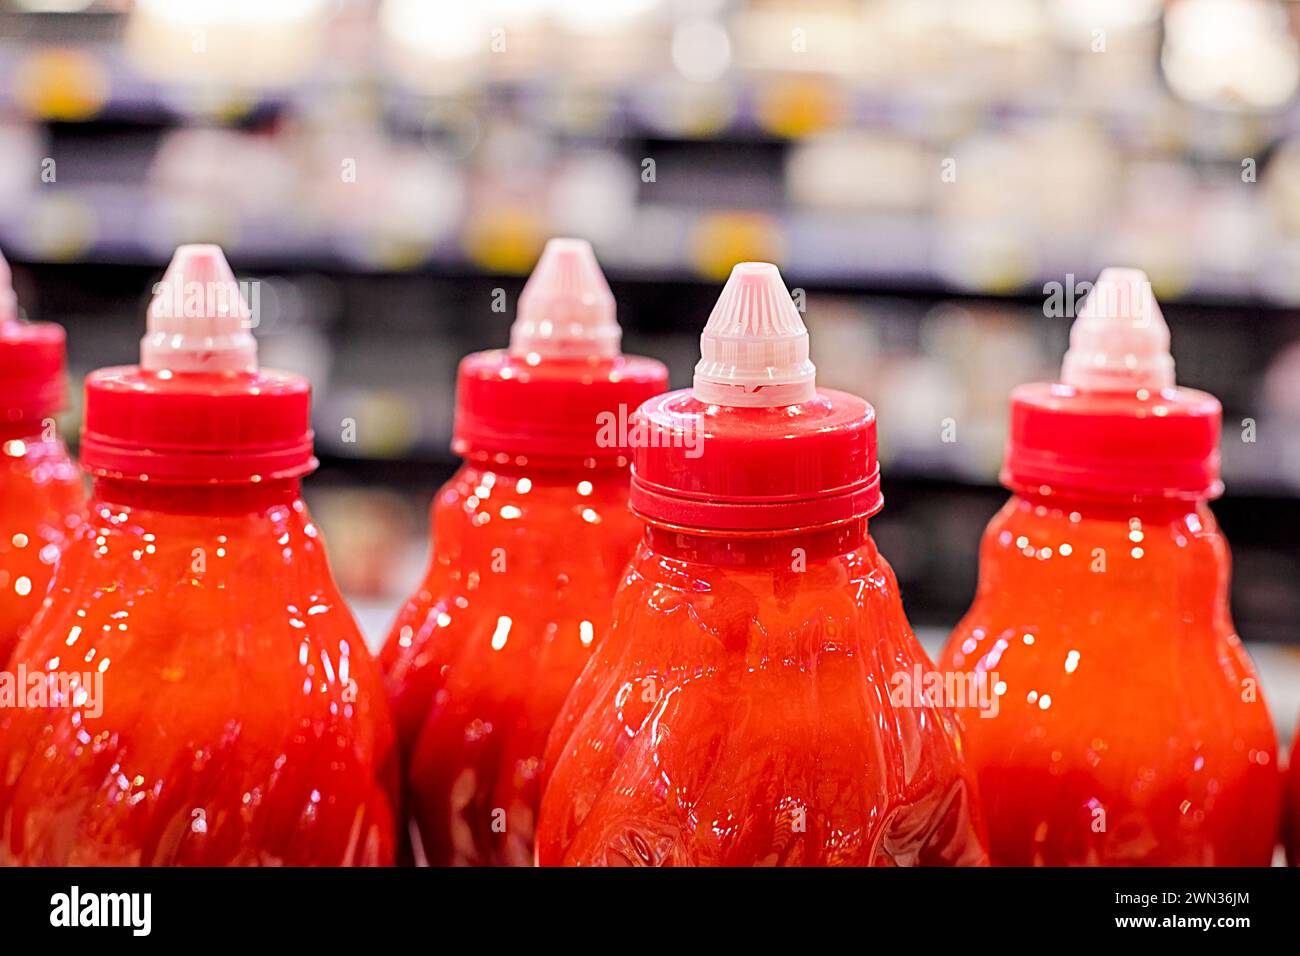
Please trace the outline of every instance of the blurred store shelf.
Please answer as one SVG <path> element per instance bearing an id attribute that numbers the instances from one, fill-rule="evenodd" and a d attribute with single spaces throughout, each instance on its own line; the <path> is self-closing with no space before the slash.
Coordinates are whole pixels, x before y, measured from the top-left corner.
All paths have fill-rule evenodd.
<path id="1" fill-rule="evenodd" d="M 813 3 L 532 0 L 248 3 L 12 0 L 0 20 L 0 145 L 12 160 L 0 178 L 0 243 L 31 261 L 155 262 L 180 240 L 218 239 L 251 268 L 314 262 L 319 268 L 390 272 L 423 268 L 525 272 L 547 234 L 577 232 L 592 238 L 613 270 L 649 276 L 719 278 L 737 257 L 773 258 L 807 283 L 1041 295 L 1045 284 L 1093 275 L 1103 264 L 1124 260 L 1148 269 L 1166 300 L 1300 303 L 1300 107 L 1295 5 L 1262 0 L 1082 4 L 1073 0 L 822 0 Z"/>

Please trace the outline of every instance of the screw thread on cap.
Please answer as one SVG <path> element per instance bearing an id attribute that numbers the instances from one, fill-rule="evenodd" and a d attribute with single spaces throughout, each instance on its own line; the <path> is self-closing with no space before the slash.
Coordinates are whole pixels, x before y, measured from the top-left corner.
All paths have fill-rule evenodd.
<path id="1" fill-rule="evenodd" d="M 614 358 L 620 355 L 621 330 L 617 322 L 615 300 L 589 242 L 572 238 L 552 238 L 547 243 L 519 298 L 516 319 L 511 328 L 509 353 L 518 357 L 533 355 L 551 358 Z"/>
<path id="2" fill-rule="evenodd" d="M 746 262 L 735 265 L 701 335 L 701 358 L 695 369 L 693 394 L 697 400 L 710 404 L 756 407 L 781 407 L 808 401 L 815 397 L 815 368 L 809 357 L 808 332 L 775 264 L 759 262 Z"/>
<path id="3" fill-rule="evenodd" d="M 178 247 L 161 281 L 155 286 L 147 317 L 147 332 L 141 343 L 140 367 L 148 371 L 203 372 L 252 372 L 258 369 L 256 342 L 250 331 L 251 314 L 233 273 L 220 247 L 212 244 L 192 244 Z"/>
<path id="4" fill-rule="evenodd" d="M 1061 382 L 1084 390 L 1103 391 L 1132 391 L 1144 388 L 1156 391 L 1175 386 L 1174 362 L 1170 350 L 1170 333 L 1145 272 L 1130 268 L 1107 268 L 1102 271 L 1082 307 L 1071 329 L 1070 344 L 1063 361 Z"/>

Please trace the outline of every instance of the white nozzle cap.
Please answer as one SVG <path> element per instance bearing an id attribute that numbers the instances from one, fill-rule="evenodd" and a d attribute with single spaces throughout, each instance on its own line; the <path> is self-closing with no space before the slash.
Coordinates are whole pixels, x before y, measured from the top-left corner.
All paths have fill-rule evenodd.
<path id="1" fill-rule="evenodd" d="M 233 273 L 220 247 L 209 243 L 179 246 L 161 282 L 156 285 L 147 315 L 147 333 L 141 342 L 141 368 L 152 371 L 217 372 L 249 372 L 257 370 L 257 344 L 250 331 L 251 314 Z"/>
<path id="2" fill-rule="evenodd" d="M 0 326 L 17 321 L 18 316 L 17 307 L 17 298 L 12 283 L 12 273 L 6 259 L 0 253 Z"/>
<path id="3" fill-rule="evenodd" d="M 809 357 L 809 334 L 776 266 L 760 261 L 735 264 L 701 336 L 701 358 L 695 369 L 693 394 L 699 401 L 727 406 L 782 407 L 807 401 L 815 397 L 815 368 Z"/>
<path id="4" fill-rule="evenodd" d="M 588 241 L 570 238 L 552 238 L 547 243 L 519 298 L 516 319 L 511 328 L 510 353 L 516 356 L 534 354 L 545 357 L 576 358 L 613 358 L 620 354 L 621 331 L 615 315 L 615 300 Z"/>
<path id="5" fill-rule="evenodd" d="M 1170 332 L 1155 298 L 1147 275 L 1142 270 L 1127 268 L 1108 268 L 1103 270 L 1086 299 L 1071 329 L 1070 344 L 1063 361 L 1061 382 L 1081 389 L 1099 391 L 1161 390 L 1175 385 L 1174 363 L 1170 350 Z"/>

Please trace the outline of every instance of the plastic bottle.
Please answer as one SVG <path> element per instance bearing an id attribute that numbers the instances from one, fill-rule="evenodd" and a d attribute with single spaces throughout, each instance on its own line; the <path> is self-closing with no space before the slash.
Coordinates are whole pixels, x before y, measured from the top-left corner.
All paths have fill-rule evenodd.
<path id="1" fill-rule="evenodd" d="M 101 369 L 87 378 L 81 463 L 94 479 L 88 519 L 70 542 L 56 571 L 45 607 L 17 646 L 12 665 L 30 675 L 44 673 L 39 696 L 0 714 L 0 863 L 38 865 L 387 864 L 394 860 L 396 765 L 392 730 L 379 672 L 331 578 L 321 538 L 300 497 L 300 478 L 313 469 L 309 382 L 293 374 L 259 369 L 246 305 L 218 247 L 185 245 L 178 250 L 150 306 L 140 365 Z"/>
<path id="2" fill-rule="evenodd" d="M 21 632 L 41 606 L 60 549 L 80 521 L 84 495 L 80 477 L 57 430 L 53 414 L 64 406 L 65 394 L 65 336 L 62 328 L 54 324 L 20 322 L 8 264 L 0 255 L 0 668 L 7 662 Z"/>
<path id="3" fill-rule="evenodd" d="M 612 596 L 635 546 L 640 527 L 627 508 L 626 420 L 639 403 L 666 388 L 667 369 L 655 360 L 620 355 L 614 300 L 588 243 L 570 238 L 550 240 L 519 300 L 509 351 L 480 352 L 464 358 L 459 371 L 454 449 L 466 461 L 436 496 L 431 512 L 433 557 L 423 582 L 398 615 L 382 655 L 404 760 L 406 811 L 416 861 L 435 865 L 530 865 L 543 747 L 553 720 L 609 618 Z"/>
<path id="4" fill-rule="evenodd" d="M 856 396 L 815 387 L 807 333 L 775 266 L 763 262 L 736 265 L 703 332 L 694 388 L 651 399 L 636 414 L 645 439 L 635 444 L 630 502 L 645 525 L 644 539 L 615 598 L 613 622 L 565 705 L 547 747 L 548 778 L 538 826 L 538 861 L 544 865 L 885 865 L 983 863 L 986 858 L 976 804 L 961 759 L 956 727 L 945 707 L 894 689 L 931 666 L 905 619 L 894 575 L 868 534 L 867 519 L 881 508 L 873 408 Z"/>
<path id="5" fill-rule="evenodd" d="M 1014 495 L 989 524 L 982 541 L 978 590 L 973 605 L 952 635 L 939 662 L 943 668 L 981 673 L 1001 692 L 996 717 L 968 720 L 966 738 L 989 822 L 991 861 L 1008 865 L 1268 865 L 1272 853 L 1279 803 L 1276 739 L 1255 673 L 1231 623 L 1228 602 L 1229 551 L 1206 501 L 1221 492 L 1218 451 L 1221 405 L 1209 394 L 1175 386 L 1167 327 L 1143 272 L 1108 268 L 1101 274 L 1074 324 L 1060 383 L 1025 385 L 1013 390 L 1010 437 L 1001 479 Z"/>

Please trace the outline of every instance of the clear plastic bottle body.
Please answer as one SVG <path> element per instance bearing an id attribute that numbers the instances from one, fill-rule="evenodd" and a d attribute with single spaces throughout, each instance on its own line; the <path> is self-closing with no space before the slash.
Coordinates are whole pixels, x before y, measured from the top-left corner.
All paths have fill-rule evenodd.
<path id="1" fill-rule="evenodd" d="M 162 486 L 98 480 L 86 521 L 70 542 L 56 572 L 45 607 L 20 642 L 10 666 L 50 675 L 46 704 L 0 710 L 0 863 L 29 865 L 312 865 L 391 864 L 395 857 L 396 765 L 392 729 L 379 672 L 331 577 L 323 547 L 293 479 L 238 487 Z"/>
<path id="2" fill-rule="evenodd" d="M 608 621 L 613 595 L 642 529 L 627 507 L 627 470 L 619 467 L 590 468 L 574 461 L 566 464 L 493 466 L 465 464 L 439 492 L 432 507 L 432 560 L 423 582 L 399 614 L 381 655 L 404 758 L 406 817 L 419 844 L 416 859 L 434 865 L 531 865 L 545 736 Z"/>
<path id="3" fill-rule="evenodd" d="M 60 439 L 49 439 L 27 427 L 0 431 L 0 667 L 9 659 L 20 634 L 40 608 L 61 549 L 80 522 L 84 498 L 81 476 Z"/>
<path id="4" fill-rule="evenodd" d="M 907 624 L 892 571 L 868 538 L 864 521 L 828 534 L 748 540 L 688 537 L 650 528 L 615 601 L 613 624 L 565 705 L 547 747 L 548 778 L 538 829 L 538 861 L 544 865 L 859 865 L 978 864 L 986 861 L 979 812 L 962 760 L 957 726 L 948 711 L 925 705 L 897 706 L 890 701 L 893 677 L 931 666 Z"/>
<path id="5" fill-rule="evenodd" d="M 1015 495 L 989 524 L 982 541 L 979 585 L 974 603 L 951 637 L 940 659 L 941 669 L 982 670 L 1003 692 L 995 717 L 966 720 L 966 739 L 985 807 L 995 865 L 1267 865 L 1271 857 L 1279 804 L 1276 737 L 1253 667 L 1233 627 L 1228 606 L 1229 551 L 1205 501 L 1151 500 L 1137 504 L 1057 495 Z"/>

